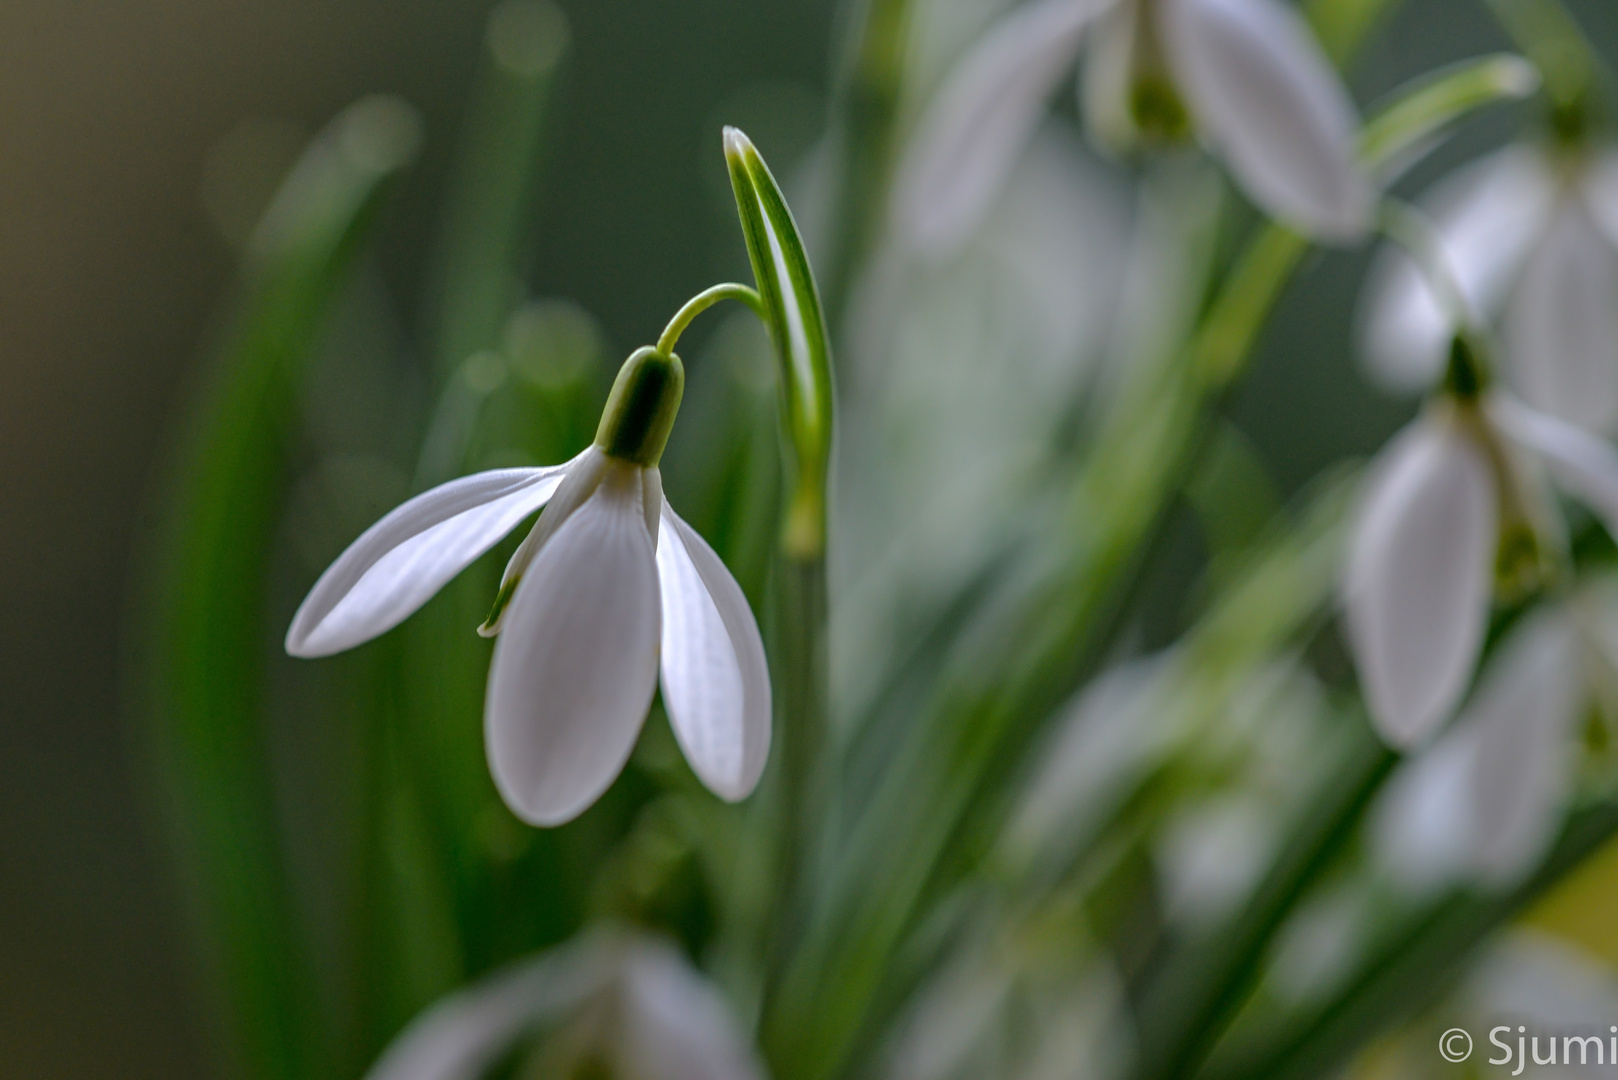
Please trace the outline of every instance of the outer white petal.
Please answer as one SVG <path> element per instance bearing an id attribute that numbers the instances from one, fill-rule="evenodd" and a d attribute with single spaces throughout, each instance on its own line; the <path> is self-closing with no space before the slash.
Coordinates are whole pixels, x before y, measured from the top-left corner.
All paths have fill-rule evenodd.
<path id="1" fill-rule="evenodd" d="M 1514 632 L 1483 677 L 1477 694 L 1457 725 L 1457 736 L 1475 738 L 1470 797 L 1473 829 L 1472 860 L 1481 877 L 1498 885 L 1512 884 L 1532 869 L 1556 832 L 1571 780 L 1571 734 L 1580 704 L 1577 643 L 1573 627 L 1558 613 L 1542 613 Z"/>
<path id="2" fill-rule="evenodd" d="M 550 499 L 572 463 L 547 468 L 493 470 L 454 480 L 415 497 L 392 511 L 360 536 L 318 580 L 292 620 L 284 646 L 291 655 L 306 657 L 324 656 L 350 648 L 391 629 L 423 605 L 443 585 Z"/>
<path id="3" fill-rule="evenodd" d="M 771 691 L 765 654 L 754 616 L 741 589 L 708 543 L 664 503 L 657 549 L 657 560 L 663 612 L 661 680 L 663 698 L 677 739 L 697 776 L 715 793 L 732 802 L 752 792 L 765 765 L 771 738 Z"/>
<path id="4" fill-rule="evenodd" d="M 1374 187 L 1356 159 L 1357 118 L 1351 99 L 1301 16 L 1292 6 L 1276 0 L 1160 0 L 1161 35 L 1175 74 L 1206 138 L 1219 150 L 1236 178 L 1258 204 L 1275 216 L 1330 239 L 1357 239 L 1372 223 Z"/>
<path id="5" fill-rule="evenodd" d="M 644 521 L 640 469 L 619 465 L 611 470 L 593 495 L 551 536 L 516 588 L 492 659 L 485 715 L 487 754 L 496 785 L 513 812 L 529 823 L 549 826 L 570 820 L 591 804 L 616 779 L 633 747 L 655 689 L 660 617 L 654 546 Z"/>
<path id="6" fill-rule="evenodd" d="M 1502 432 L 1543 459 L 1556 482 L 1585 504 L 1601 518 L 1610 535 L 1618 539 L 1618 451 L 1610 443 L 1566 422 L 1530 409 L 1503 395 L 1494 397 L 1489 406 L 1489 414 Z"/>
<path id="7" fill-rule="evenodd" d="M 1429 895 L 1464 878 L 1470 867 L 1474 832 L 1469 794 L 1476 749 L 1472 741 L 1445 736 L 1418 756 L 1404 762 L 1391 778 L 1372 815 L 1372 838 L 1378 861 L 1396 883 L 1415 895 Z"/>
<path id="8" fill-rule="evenodd" d="M 1540 153 L 1525 146 L 1512 146 L 1466 167 L 1436 188 L 1421 204 L 1433 223 L 1446 268 L 1476 316 L 1490 316 L 1504 300 L 1530 247 L 1540 234 L 1554 199 L 1555 183 Z M 1390 244 L 1380 252 L 1370 272 L 1360 315 L 1360 334 L 1366 367 L 1377 382 L 1394 391 L 1413 392 L 1429 388 L 1442 374 L 1455 328 L 1451 313 L 1446 312 L 1411 259 L 1400 248 Z"/>
<path id="9" fill-rule="evenodd" d="M 1409 747 L 1424 741 L 1449 715 L 1465 689 L 1475 665 L 1486 620 L 1497 541 L 1498 512 L 1488 464 L 1469 437 L 1445 417 L 1422 417 L 1394 439 L 1370 481 L 1351 543 L 1344 585 L 1348 635 L 1374 722 L 1384 739 L 1395 747 Z"/>
<path id="10" fill-rule="evenodd" d="M 1585 168 L 1582 180 L 1582 192 L 1593 218 L 1601 229 L 1608 243 L 1618 247 L 1618 151 L 1609 150 L 1594 157 Z"/>
<path id="11" fill-rule="evenodd" d="M 614 1035 L 615 1060 L 625 1080 L 764 1080 L 765 1073 L 738 1028 L 724 999 L 678 952 L 668 945 L 641 943 L 631 948 L 620 981 L 622 1030 Z"/>
<path id="12" fill-rule="evenodd" d="M 1544 232 L 1529 255 L 1508 306 L 1503 327 L 1511 381 L 1530 406 L 1593 431 L 1610 436 L 1618 426 L 1618 254 L 1594 220 L 1582 197 L 1561 198 Z"/>
<path id="13" fill-rule="evenodd" d="M 1039 124 L 1051 94 L 1075 61 L 1086 24 L 1111 0 L 1036 0 L 1018 8 L 989 31 L 947 78 L 920 121 L 899 168 L 894 189 L 893 213 L 898 234 L 925 253 L 942 253 L 972 232 Z"/>
<path id="14" fill-rule="evenodd" d="M 396 1038 L 368 1073 L 366 1080 L 475 1080 L 487 1071 L 530 1026 L 547 1021 L 555 1022 L 571 1013 L 588 998 L 605 990 L 613 976 L 617 945 L 609 940 L 587 938 L 514 965 L 472 987 L 448 996 L 422 1013 Z"/>

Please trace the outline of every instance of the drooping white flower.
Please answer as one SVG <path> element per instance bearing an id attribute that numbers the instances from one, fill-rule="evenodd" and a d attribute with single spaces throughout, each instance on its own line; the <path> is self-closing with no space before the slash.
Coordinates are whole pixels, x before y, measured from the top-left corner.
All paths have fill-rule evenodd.
<path id="1" fill-rule="evenodd" d="M 1533 408 L 1605 435 L 1618 434 L 1618 152 L 1553 157 L 1538 147 L 1514 144 L 1468 166 L 1435 188 L 1421 203 L 1433 223 L 1439 256 L 1475 320 L 1500 319 L 1507 379 Z M 1409 256 L 1390 246 L 1373 268 L 1361 318 L 1362 351 L 1372 376 L 1391 389 L 1408 391 L 1428 386 L 1442 370 L 1454 328 L 1454 313 L 1447 312 Z"/>
<path id="2" fill-rule="evenodd" d="M 1572 786 L 1575 725 L 1590 696 L 1586 680 L 1594 656 L 1573 612 L 1561 605 L 1534 612 L 1505 640 L 1458 719 L 1429 750 L 1405 765 L 1392 781 L 1372 821 L 1381 863 L 1394 879 L 1418 892 L 1473 880 L 1494 886 L 1514 885 L 1536 865 L 1556 833 Z"/>
<path id="3" fill-rule="evenodd" d="M 1188 123 L 1221 158 L 1250 197 L 1268 212 L 1313 234 L 1335 240 L 1358 238 L 1372 222 L 1373 186 L 1355 158 L 1356 111 L 1348 94 L 1298 11 L 1280 0 L 1032 0 L 1005 17 L 966 55 L 936 95 L 918 126 L 896 176 L 894 210 L 899 234 L 925 253 L 950 249 L 973 229 L 1033 134 L 1052 94 L 1075 62 L 1088 32 L 1094 41 L 1087 64 L 1084 97 L 1091 131 L 1116 149 L 1153 136 L 1177 137 Z"/>
<path id="4" fill-rule="evenodd" d="M 674 947 L 660 940 L 610 931 L 600 931 L 516 965 L 433 1005 L 399 1035 L 367 1074 L 367 1080 L 475 1080 L 532 1034 L 540 1037 L 531 1051 L 538 1075 L 568 1076 L 588 1064 L 604 1066 L 622 1080 L 764 1080 L 765 1072 L 745 1042 L 722 996 Z"/>
<path id="5" fill-rule="evenodd" d="M 1464 402 L 1442 397 L 1385 448 L 1369 479 L 1350 546 L 1343 588 L 1348 637 L 1374 724 L 1388 744 L 1404 749 L 1423 744 L 1453 712 L 1476 667 L 1497 576 L 1518 575 L 1548 539 L 1544 508 L 1549 500 L 1536 471 L 1541 466 L 1560 488 L 1586 504 L 1618 535 L 1618 450 L 1578 428 L 1532 410 L 1501 392 Z"/>
<path id="6" fill-rule="evenodd" d="M 508 566 L 486 635 L 501 631 L 490 670 L 485 709 L 486 749 L 495 783 L 512 811 L 531 824 L 554 825 L 574 818 L 606 790 L 627 761 L 658 685 L 678 742 L 699 778 L 720 797 L 736 801 L 751 792 L 762 772 L 770 741 L 770 685 L 760 634 L 742 591 L 713 550 L 663 499 L 658 461 L 678 404 L 683 377 L 678 358 L 643 348 L 625 362 L 594 444 L 563 466 L 497 470 L 450 481 L 403 504 L 361 535 L 318 580 L 291 623 L 285 646 L 293 656 L 318 657 L 341 651 L 388 631 L 420 607 L 444 584 L 534 512 L 550 504 Z"/>

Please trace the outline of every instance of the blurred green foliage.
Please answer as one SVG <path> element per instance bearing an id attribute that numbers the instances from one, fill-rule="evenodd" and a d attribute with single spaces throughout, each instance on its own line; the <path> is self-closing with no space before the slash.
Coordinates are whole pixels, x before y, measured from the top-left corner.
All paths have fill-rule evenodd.
<path id="1" fill-rule="evenodd" d="M 1322 1075 L 1440 992 L 1485 934 L 1533 901 L 1618 827 L 1608 792 L 1588 797 L 1537 874 L 1506 894 L 1396 900 L 1335 997 L 1299 1006 L 1276 989 L 1278 945 L 1312 902 L 1368 871 L 1364 820 L 1396 757 L 1371 737 L 1329 618 L 1352 476 L 1333 472 L 1285 500 L 1228 408 L 1310 247 L 1303 236 L 1256 218 L 1205 162 L 1140 167 L 1127 237 L 1103 256 L 1171 262 L 1133 336 L 1111 328 L 1131 299 L 1115 280 L 1096 345 L 1013 310 L 1066 268 L 1037 249 L 1048 222 L 1007 211 L 952 266 L 900 267 L 886 246 L 886 189 L 905 133 L 916 3 L 880 0 L 851 5 L 827 137 L 788 196 L 746 138 L 725 138 L 742 230 L 727 241 L 752 267 L 767 325 L 735 310 L 701 347 L 665 468 L 689 520 L 718 550 L 767 626 L 780 733 L 765 785 L 749 803 L 724 807 L 701 790 L 656 713 L 622 779 L 581 819 L 553 831 L 527 829 L 504 808 L 488 775 L 479 720 L 491 645 L 476 635 L 516 537 L 479 560 L 395 631 L 340 658 L 298 667 L 277 654 L 280 627 L 312 577 L 378 513 L 410 494 L 474 470 L 564 461 L 589 443 L 617 361 L 593 315 L 571 300 L 533 295 L 532 211 L 570 31 L 543 0 L 510 0 L 498 8 L 444 205 L 416 349 L 392 340 L 367 255 L 391 185 L 416 152 L 418 120 L 393 98 L 358 102 L 311 142 L 254 234 L 210 376 L 176 452 L 138 616 L 141 712 L 234 1069 L 255 1080 L 359 1076 L 408 1020 L 450 991 L 605 919 L 668 931 L 724 986 L 779 1080 L 870 1075 L 905 1057 L 910 1032 L 945 1045 L 954 975 L 995 1002 L 961 1065 L 918 1076 L 1014 1075 L 1051 1033 L 1038 1002 L 1074 1000 L 1103 973 L 1140 1040 L 1127 1067 L 1135 1078 Z M 1486 105 L 1528 92 L 1520 62 L 1492 55 L 1406 86 L 1363 130 L 1367 163 L 1392 169 Z M 976 445 L 960 423 L 983 406 L 970 375 L 1000 362 L 1013 381 L 1019 334 L 1074 371 L 1012 438 L 998 429 Z M 1211 845 L 1200 828 L 1232 808 L 1262 857 L 1228 906 L 1175 896 L 1166 853 Z M 354 356 L 383 354 L 392 376 L 362 390 L 398 453 L 358 453 L 326 430 L 351 401 Z M 1006 355 L 940 351 L 913 325 L 951 303 L 961 283 L 997 298 L 965 313 Z M 1333 59 L 1344 64 L 1390 5 L 1381 0 L 1312 0 L 1307 10 Z M 1058 138 L 1041 145 L 1043 182 L 1104 215 L 1122 204 Z M 901 532 L 894 493 L 960 535 L 858 551 L 840 568 L 838 545 Z M 944 482 L 904 456 L 910 445 L 971 447 Z M 1152 587 L 1167 567 L 1189 579 L 1168 615 L 1154 609 Z M 838 632 L 852 640 L 850 674 L 830 671 Z M 904 349 L 924 355 L 922 378 L 905 383 Z M 830 356 L 839 353 L 836 461 Z"/>

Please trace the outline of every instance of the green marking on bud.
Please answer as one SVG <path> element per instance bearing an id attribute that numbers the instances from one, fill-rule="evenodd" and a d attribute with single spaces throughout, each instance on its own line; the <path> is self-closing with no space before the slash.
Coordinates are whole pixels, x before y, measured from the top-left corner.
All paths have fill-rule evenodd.
<path id="1" fill-rule="evenodd" d="M 630 355 L 617 376 L 598 428 L 595 444 L 610 456 L 646 467 L 657 466 L 672 429 L 682 396 L 684 379 L 683 366 L 677 355 L 661 353 L 652 347 L 642 347 Z"/>

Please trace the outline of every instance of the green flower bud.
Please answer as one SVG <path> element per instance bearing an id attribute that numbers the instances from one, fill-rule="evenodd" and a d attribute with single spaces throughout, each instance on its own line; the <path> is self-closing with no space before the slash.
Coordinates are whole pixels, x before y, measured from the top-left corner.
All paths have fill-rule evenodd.
<path id="1" fill-rule="evenodd" d="M 594 443 L 608 455 L 646 467 L 657 466 L 665 447 L 680 405 L 684 381 L 683 365 L 677 355 L 662 353 L 651 347 L 642 347 L 630 355 L 619 372 L 604 410 Z"/>

